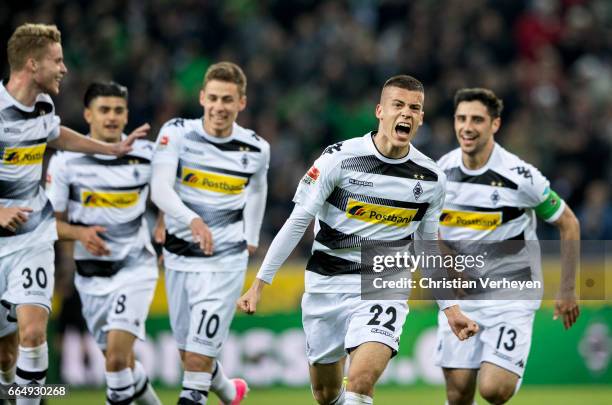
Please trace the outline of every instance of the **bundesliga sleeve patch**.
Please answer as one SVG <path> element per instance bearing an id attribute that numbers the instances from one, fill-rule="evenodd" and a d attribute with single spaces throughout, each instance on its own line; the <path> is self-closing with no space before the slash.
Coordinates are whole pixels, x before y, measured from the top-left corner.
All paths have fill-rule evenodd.
<path id="1" fill-rule="evenodd" d="M 562 200 L 555 191 L 551 190 L 550 191 L 547 198 L 535 208 L 536 215 L 540 218 L 544 220 L 548 220 L 554 216 L 558 211 L 562 205 Z"/>
<path id="2" fill-rule="evenodd" d="M 305 183 L 305 184 L 310 185 L 314 184 L 316 182 L 320 175 L 320 171 L 314 166 L 312 166 L 304 176 L 301 181 Z"/>

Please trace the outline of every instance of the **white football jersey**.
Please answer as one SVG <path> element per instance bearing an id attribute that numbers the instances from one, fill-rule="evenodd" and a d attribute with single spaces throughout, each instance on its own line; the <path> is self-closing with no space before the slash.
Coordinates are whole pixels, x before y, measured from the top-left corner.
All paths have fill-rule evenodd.
<path id="1" fill-rule="evenodd" d="M 57 239 L 56 225 L 52 208 L 40 183 L 42 175 L 42 164 L 47 143 L 59 137 L 60 129 L 60 119 L 55 113 L 53 101 L 47 94 L 38 94 L 34 106 L 28 107 L 20 103 L 9 94 L 4 85 L 0 83 L 0 157 L 0 207 L 22 206 L 32 208 L 28 221 L 13 232 L 0 227 L 0 257 L 37 244 L 53 241 Z"/>
<path id="2" fill-rule="evenodd" d="M 213 237 L 214 250 L 212 256 L 205 256 L 198 244 L 194 243 L 189 225 L 181 222 L 166 214 L 166 223 L 167 233 L 164 248 L 164 260 L 168 268 L 185 271 L 243 271 L 242 266 L 236 266 L 235 263 L 244 262 L 248 256 L 244 230 L 245 229 L 243 213 L 247 199 L 249 183 L 256 177 L 258 181 L 266 181 L 270 155 L 270 148 L 268 143 L 254 132 L 234 123 L 231 135 L 223 138 L 214 137 L 204 132 L 202 119 L 187 119 L 177 118 L 169 121 L 161 128 L 156 145 L 154 164 L 178 164 L 174 188 L 184 204 L 191 210 L 200 216 L 210 229 Z"/>
<path id="3" fill-rule="evenodd" d="M 535 208 L 550 198 L 551 191 L 549 181 L 533 166 L 525 162 L 496 143 L 488 162 L 481 169 L 469 170 L 463 165 L 461 148 L 457 148 L 442 157 L 438 163 L 447 175 L 447 190 L 443 213 L 440 218 L 440 239 L 452 241 L 462 241 L 466 244 L 470 241 L 508 241 L 499 254 L 487 258 L 485 270 L 480 276 L 497 278 L 542 280 L 540 252 L 537 242 L 519 242 L 522 241 L 537 241 Z M 538 308 L 539 301 L 526 300 L 518 292 L 514 301 L 501 301 L 495 298 L 498 293 L 492 292 L 487 301 L 462 301 L 461 305 L 462 309 L 470 310 L 485 307 L 509 308 L 514 305 L 523 308 Z M 554 222 L 559 218 L 565 206 L 563 201 L 555 201 L 556 212 L 550 214 L 547 222 Z"/>
<path id="4" fill-rule="evenodd" d="M 307 292 L 361 292 L 361 241 L 383 241 L 410 240 L 417 231 L 436 235 L 445 192 L 445 176 L 435 163 L 411 145 L 407 156 L 400 159 L 391 159 L 382 155 L 374 145 L 373 132 L 360 137 L 337 143 L 326 148 L 300 182 L 293 201 L 315 216 L 315 239 L 306 269 L 305 279 Z"/>
<path id="5" fill-rule="evenodd" d="M 99 261 L 118 262 L 130 257 L 138 258 L 144 249 L 154 254 L 150 239 L 150 233 L 144 217 L 151 175 L 151 161 L 154 147 L 152 142 L 137 139 L 130 154 L 120 157 L 101 155 L 89 155 L 73 152 L 59 152 L 51 158 L 47 174 L 47 192 L 56 212 L 67 212 L 69 223 L 84 226 L 98 225 L 106 228 L 106 232 L 100 234 L 111 253 L 107 256 L 95 256 L 89 253 L 79 241 L 75 242 L 74 258 L 78 267 Z M 108 289 L 113 285 L 157 277 L 157 266 L 151 266 L 145 272 L 141 271 L 126 274 L 121 269 L 114 277 L 84 277 L 77 274 L 74 280 L 81 291 L 94 291 L 101 288 Z M 122 267 L 133 268 L 127 265 Z"/>

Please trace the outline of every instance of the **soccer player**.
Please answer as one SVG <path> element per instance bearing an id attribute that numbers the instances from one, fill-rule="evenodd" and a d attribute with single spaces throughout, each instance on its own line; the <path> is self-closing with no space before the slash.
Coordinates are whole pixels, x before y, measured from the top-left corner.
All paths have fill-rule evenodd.
<path id="1" fill-rule="evenodd" d="M 257 134 L 236 124 L 237 115 L 246 107 L 246 77 L 239 66 L 227 61 L 211 65 L 205 74 L 199 100 L 204 110 L 204 117 L 196 119 L 175 118 L 169 121 L 160 130 L 153 163 L 152 200 L 164 212 L 167 231 L 163 251 L 171 324 L 184 366 L 183 388 L 178 404 L 206 404 L 209 389 L 215 392 L 225 404 L 240 404 L 248 388 L 244 379 L 227 379 L 217 358 L 228 333 L 235 310 L 235 303 L 243 287 L 248 255 L 256 250 L 265 207 L 267 188 L 266 178 L 270 154 L 269 144 Z"/>
<path id="2" fill-rule="evenodd" d="M 145 322 L 154 293 L 158 275 L 157 262 L 144 216 L 151 175 L 151 161 L 153 153 L 153 142 L 137 139 L 132 152 L 121 157 L 102 156 L 71 152 L 59 152 L 51 158 L 47 174 L 47 193 L 56 213 L 59 239 L 76 241 L 74 255 L 76 267 L 75 283 L 81 299 L 83 314 L 91 333 L 106 357 L 107 404 L 119 404 L 135 403 L 151 405 L 160 403 L 149 383 L 143 367 L 134 357 L 133 346 L 136 338 L 145 339 Z M 122 133 L 128 121 L 127 89 L 114 82 L 95 82 L 87 88 L 84 98 L 84 117 L 89 125 L 91 138 L 104 142 L 116 143 L 126 136 Z"/>
<path id="3" fill-rule="evenodd" d="M 406 300 L 362 300 L 360 274 L 362 241 L 404 240 L 411 239 L 437 240 L 438 223 L 445 192 L 445 177 L 433 161 L 417 150 L 411 143 L 423 121 L 424 90 L 422 84 L 411 76 L 401 75 L 390 78 L 384 85 L 375 113 L 379 121 L 378 131 L 329 146 L 301 180 L 294 198 L 295 206 L 289 218 L 273 241 L 253 284 L 237 303 L 246 313 L 254 313 L 265 284 L 270 284 L 276 272 L 298 243 L 311 221 L 315 219 L 315 239 L 305 275 L 306 290 L 302 300 L 302 316 L 306 339 L 313 396 L 319 404 L 371 404 L 375 384 L 392 356 L 397 353 L 399 340 L 408 309 Z M 439 301 L 440 307 L 448 317 L 450 326 L 460 339 L 465 339 L 477 330 L 476 324 L 467 319 L 456 306 L 449 302 Z M 351 356 L 346 393 L 342 383 L 347 352 Z"/>
<path id="4" fill-rule="evenodd" d="M 572 211 L 550 187 L 549 182 L 537 169 L 495 143 L 494 136 L 501 126 L 502 101 L 489 89 L 473 88 L 459 90 L 454 97 L 455 110 L 454 127 L 459 147 L 442 157 L 438 163 L 447 175 L 447 194 L 440 226 L 441 238 L 447 240 L 487 240 L 498 241 L 537 240 L 535 215 L 559 228 L 562 241 L 578 241 L 580 237 L 579 224 Z M 466 342 L 458 342 L 452 336 L 442 317 L 439 317 L 437 364 L 443 367 L 446 383 L 448 405 L 473 404 L 477 380 L 481 396 L 490 403 L 501 404 L 509 400 L 519 387 L 530 348 L 533 319 L 540 300 L 461 300 L 461 306 L 466 315 L 478 322 L 481 330 L 476 337 Z M 573 277 L 575 264 L 576 242 L 562 244 L 562 293 L 555 306 L 555 318 L 561 316 L 566 330 L 575 323 L 579 313 L 575 298 Z M 506 262 L 505 267 L 511 267 L 512 263 Z"/>
<path id="5" fill-rule="evenodd" d="M 50 95 L 58 95 L 60 83 L 67 70 L 64 64 L 59 30 L 54 25 L 24 24 L 16 29 L 8 41 L 7 50 L 11 78 L 0 85 L 0 147 L 2 151 L 0 163 L 0 292 L 3 308 L 0 317 L 0 382 L 9 383 L 14 380 L 19 384 L 44 383 L 48 366 L 48 350 L 46 340 L 46 330 L 54 281 L 54 256 L 53 243 L 58 236 L 52 207 L 39 183 L 42 175 L 42 160 L 47 144 L 54 148 L 89 153 L 96 153 L 120 156 L 130 152 L 132 143 L 148 131 L 148 124 L 143 125 L 119 143 L 107 143 L 87 138 L 61 125 Z M 17 404 L 38 404 L 41 398 L 17 399 Z M 7 313 L 10 320 L 17 321 L 17 325 L 7 322 Z M 13 373 L 16 360 L 16 379 Z"/>

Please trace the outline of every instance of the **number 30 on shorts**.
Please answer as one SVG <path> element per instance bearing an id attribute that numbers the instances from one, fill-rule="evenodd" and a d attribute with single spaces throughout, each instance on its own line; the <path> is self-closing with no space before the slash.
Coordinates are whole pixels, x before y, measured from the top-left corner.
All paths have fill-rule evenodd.
<path id="1" fill-rule="evenodd" d="M 391 306 L 384 310 L 382 306 L 378 304 L 371 307 L 369 312 L 374 314 L 373 318 L 366 325 L 380 325 L 384 319 L 379 319 L 383 312 L 390 317 L 382 326 L 393 332 L 395 331 L 395 327 L 393 325 L 397 318 L 397 312 L 396 308 Z"/>
<path id="2" fill-rule="evenodd" d="M 24 281 L 22 285 L 24 289 L 28 289 L 36 283 L 40 289 L 46 289 L 48 281 L 47 275 L 44 268 L 40 267 L 34 270 L 27 267 L 22 270 L 22 276 L 24 277 Z"/>

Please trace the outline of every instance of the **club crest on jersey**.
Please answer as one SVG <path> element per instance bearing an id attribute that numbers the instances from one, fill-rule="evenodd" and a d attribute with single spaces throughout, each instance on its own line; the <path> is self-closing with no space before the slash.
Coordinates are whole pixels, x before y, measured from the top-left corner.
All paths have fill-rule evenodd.
<path id="1" fill-rule="evenodd" d="M 23 147 L 10 147 L 5 149 L 2 160 L 5 164 L 12 165 L 33 165 L 42 163 L 43 158 L 46 147 L 46 144 Z"/>
<path id="2" fill-rule="evenodd" d="M 490 198 L 494 205 L 497 205 L 500 199 L 500 196 L 497 190 L 496 190 L 491 194 Z"/>
<path id="3" fill-rule="evenodd" d="M 238 177 L 223 175 L 216 173 L 208 172 L 187 168 L 182 168 L 181 180 L 182 184 L 191 187 L 214 192 L 224 194 L 238 194 L 242 193 L 247 183 L 247 179 Z"/>
<path id="4" fill-rule="evenodd" d="M 304 176 L 302 179 L 303 182 L 309 185 L 311 185 L 315 183 L 319 177 L 320 175 L 320 171 L 314 166 L 312 166 Z"/>
<path id="5" fill-rule="evenodd" d="M 417 209 L 408 209 L 382 205 L 364 203 L 355 199 L 349 198 L 346 209 L 346 216 L 352 219 L 377 224 L 381 224 L 389 226 L 403 227 L 407 226 L 412 222 L 418 211 Z"/>
<path id="6" fill-rule="evenodd" d="M 419 198 L 423 193 L 423 189 L 419 181 L 417 183 L 413 189 L 413 194 L 416 200 L 420 199 Z"/>
<path id="7" fill-rule="evenodd" d="M 240 160 L 243 167 L 244 168 L 246 169 L 249 163 L 249 160 L 247 154 L 243 154 L 243 155 Z"/>
<path id="8" fill-rule="evenodd" d="M 498 227 L 502 222 L 502 217 L 501 212 L 487 213 L 483 212 L 450 210 L 444 209 L 440 219 L 440 225 L 450 227 L 462 227 L 477 230 L 492 230 Z"/>
<path id="9" fill-rule="evenodd" d="M 95 191 L 83 191 L 81 195 L 81 199 L 83 207 L 96 208 L 126 208 L 131 207 L 137 204 L 139 199 L 139 193 L 135 191 L 133 192 L 117 192 Z"/>

